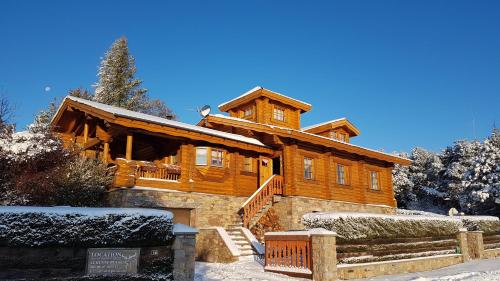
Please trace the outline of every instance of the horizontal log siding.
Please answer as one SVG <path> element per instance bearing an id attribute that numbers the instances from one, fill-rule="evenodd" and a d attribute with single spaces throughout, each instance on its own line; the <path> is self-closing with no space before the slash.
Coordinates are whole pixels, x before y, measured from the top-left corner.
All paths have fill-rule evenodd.
<path id="1" fill-rule="evenodd" d="M 289 195 L 301 196 L 350 202 L 366 204 L 379 204 L 395 207 L 395 203 L 392 184 L 392 168 L 375 163 L 368 163 L 362 160 L 339 155 L 329 152 L 319 152 L 307 147 L 298 147 L 295 145 L 285 147 L 285 180 L 287 185 Z M 304 179 L 304 157 L 308 157 L 314 159 L 313 170 L 314 176 L 313 180 Z M 337 183 L 337 164 L 344 165 L 347 169 L 347 185 L 342 185 Z M 371 190 L 369 182 L 369 171 L 377 171 L 379 174 L 379 180 L 380 190 Z"/>

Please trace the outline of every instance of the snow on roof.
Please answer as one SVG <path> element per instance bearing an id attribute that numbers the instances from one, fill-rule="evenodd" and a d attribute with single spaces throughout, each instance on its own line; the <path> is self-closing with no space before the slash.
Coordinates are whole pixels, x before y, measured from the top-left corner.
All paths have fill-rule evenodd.
<path id="1" fill-rule="evenodd" d="M 239 96 L 229 101 L 223 103 L 218 106 L 219 108 L 224 106 L 232 102 L 242 98 L 256 91 L 261 90 L 265 90 L 272 93 L 295 101 L 309 106 L 313 106 L 312 105 L 303 101 L 296 99 L 290 97 L 280 93 L 264 88 L 260 86 L 257 86 Z"/>
<path id="2" fill-rule="evenodd" d="M 346 116 L 341 118 L 336 119 L 328 121 L 327 121 L 320 123 L 312 125 L 302 128 L 301 127 L 301 131 L 307 131 L 307 130 L 322 126 L 328 124 L 344 120 L 347 120 Z"/>
<path id="3" fill-rule="evenodd" d="M 256 139 L 230 133 L 220 131 L 203 127 L 180 122 L 142 113 L 129 110 L 84 99 L 70 96 L 66 96 L 65 100 L 68 99 L 83 104 L 105 111 L 114 115 L 148 122 L 166 126 L 178 128 L 209 135 L 220 137 L 227 139 L 238 141 L 260 146 L 265 146 L 263 143 Z"/>
<path id="4" fill-rule="evenodd" d="M 59 207 L 44 207 L 22 206 L 2 206 L 0 209 L 0 214 L 5 213 L 42 213 L 52 215 L 58 215 L 79 214 L 79 215 L 95 217 L 104 216 L 112 214 L 141 215 L 142 216 L 155 216 L 162 217 L 173 218 L 173 214 L 168 211 L 156 209 L 136 208 L 103 208 L 81 207 L 57 206 Z"/>
<path id="5" fill-rule="evenodd" d="M 350 146 L 359 148 L 389 156 L 404 160 L 409 160 L 409 159 L 393 154 L 383 152 L 368 148 L 360 146 L 346 142 L 342 142 L 342 141 L 314 134 L 299 130 L 273 125 L 261 123 L 257 123 L 249 120 L 233 117 L 227 116 L 220 114 L 213 114 L 209 116 L 211 116 L 228 119 L 228 120 L 232 120 L 254 124 L 259 125 L 266 126 L 270 128 L 276 128 L 284 130 L 299 132 L 300 133 L 305 134 L 333 142 L 340 143 Z"/>

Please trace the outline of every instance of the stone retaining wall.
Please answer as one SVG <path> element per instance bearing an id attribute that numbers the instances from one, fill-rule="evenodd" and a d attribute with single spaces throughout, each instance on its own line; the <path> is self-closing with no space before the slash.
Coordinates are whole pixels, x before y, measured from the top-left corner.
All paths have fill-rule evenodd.
<path id="1" fill-rule="evenodd" d="M 351 279 L 368 278 L 383 275 L 408 273 L 432 270 L 457 264 L 462 262 L 462 255 L 458 254 L 450 255 L 431 257 L 419 258 L 403 260 L 379 262 L 351 265 L 337 265 L 338 278 L 343 280 Z"/>
<path id="2" fill-rule="evenodd" d="M 295 230 L 304 229 L 304 226 L 301 221 L 302 216 L 307 213 L 318 212 L 328 212 L 332 211 L 347 212 L 363 212 L 383 214 L 395 214 L 395 209 L 389 206 L 362 204 L 347 202 L 295 196 L 296 197 L 287 197 L 275 198 L 275 202 L 273 208 L 280 218 L 280 223 L 283 228 L 287 230 Z"/>
<path id="3" fill-rule="evenodd" d="M 218 263 L 228 263 L 237 261 L 239 258 L 239 251 L 235 245 L 228 245 L 228 243 L 233 241 L 225 241 L 222 236 L 221 232 L 225 233 L 225 229 L 214 227 L 212 228 L 199 229 L 199 233 L 197 237 L 196 246 L 196 260 L 200 261 Z"/>
<path id="4" fill-rule="evenodd" d="M 150 188 L 130 188 L 128 189 L 116 189 L 108 193 L 108 205 L 115 207 L 130 207 L 153 208 L 182 208 L 191 209 L 191 226 L 201 228 L 215 226 L 227 227 L 228 225 L 233 224 L 239 220 L 238 212 L 247 197 L 242 197 L 219 195 L 192 192 L 192 193 Z"/>

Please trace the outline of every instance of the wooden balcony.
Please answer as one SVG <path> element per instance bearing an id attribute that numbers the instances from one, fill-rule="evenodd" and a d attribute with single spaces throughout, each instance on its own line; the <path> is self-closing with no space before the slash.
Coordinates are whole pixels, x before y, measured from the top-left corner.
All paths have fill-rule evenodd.
<path id="1" fill-rule="evenodd" d="M 152 162 L 143 161 L 127 160 L 119 157 L 115 162 L 117 166 L 115 175 L 114 184 L 117 187 L 148 186 L 162 188 L 168 188 L 172 187 L 172 184 L 178 184 L 181 179 L 181 167 L 177 165 L 165 164 L 156 164 Z"/>
<path id="2" fill-rule="evenodd" d="M 150 165 L 142 166 L 137 166 L 135 174 L 136 178 L 151 179 L 159 180 L 174 181 L 179 181 L 181 176 L 181 170 L 180 166 L 168 164 L 161 164 L 161 166 L 154 166 Z"/>

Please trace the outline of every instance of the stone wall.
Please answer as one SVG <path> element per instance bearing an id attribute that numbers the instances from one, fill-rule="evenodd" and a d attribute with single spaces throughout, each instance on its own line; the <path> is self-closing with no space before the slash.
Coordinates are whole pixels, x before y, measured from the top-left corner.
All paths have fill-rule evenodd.
<path id="1" fill-rule="evenodd" d="M 175 281 L 193 281 L 195 276 L 195 251 L 196 237 L 197 231 L 193 229 L 185 228 L 178 229 L 174 229 L 175 239 L 172 248 L 174 252 L 173 276 Z"/>
<path id="2" fill-rule="evenodd" d="M 184 208 L 191 209 L 191 226 L 199 228 L 215 226 L 219 226 L 226 227 L 231 224 L 241 221 L 238 212 L 247 197 L 242 197 L 219 195 L 200 193 L 193 193 L 147 188 L 142 189 L 138 188 L 131 188 L 129 189 L 116 189 L 108 193 L 108 205 L 115 207 L 131 207 L 154 208 Z"/>
<path id="3" fill-rule="evenodd" d="M 217 228 L 213 228 L 200 229 L 197 237 L 196 246 L 196 260 L 200 261 L 218 263 L 229 263 L 237 261 L 239 259 L 239 255 L 234 251 L 238 248 L 232 249 L 223 238 Z"/>
<path id="4" fill-rule="evenodd" d="M 497 249 L 493 249 L 485 250 L 483 253 L 483 258 L 485 259 L 500 258 L 500 248 L 495 248 Z"/>
<path id="5" fill-rule="evenodd" d="M 392 261 L 378 262 L 355 265 L 338 265 L 337 267 L 338 279 L 352 279 L 367 278 L 384 275 L 408 273 L 414 272 L 427 271 L 462 263 L 462 255 L 458 254 L 451 255 L 412 259 Z"/>
<path id="6" fill-rule="evenodd" d="M 283 197 L 275 201 L 273 208 L 280 218 L 280 223 L 283 228 L 287 230 L 305 229 L 301 222 L 301 219 L 304 214 L 314 212 L 328 212 L 332 211 L 347 212 L 362 212 L 386 214 L 394 214 L 395 209 L 387 206 L 377 205 L 362 204 L 339 201 L 301 197 Z"/>

